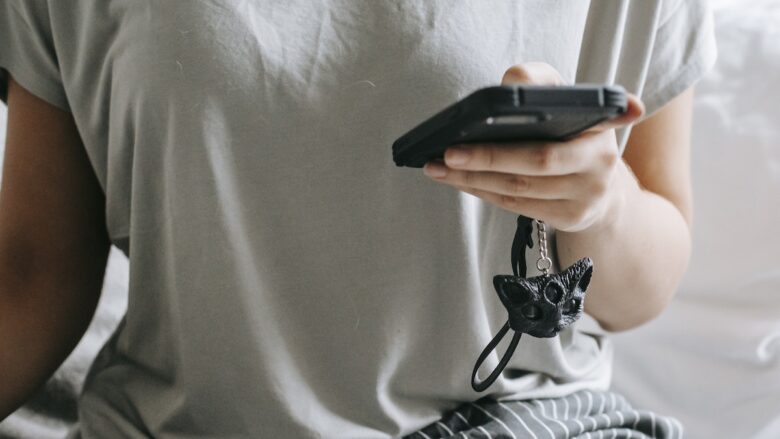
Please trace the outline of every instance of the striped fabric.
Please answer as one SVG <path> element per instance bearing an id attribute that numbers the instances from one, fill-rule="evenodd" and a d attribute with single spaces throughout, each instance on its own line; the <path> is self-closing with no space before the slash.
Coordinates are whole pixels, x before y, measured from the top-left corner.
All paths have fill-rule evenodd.
<path id="1" fill-rule="evenodd" d="M 561 439 L 566 438 L 589 439 L 642 439 L 646 438 L 679 439 L 683 437 L 683 428 L 680 422 L 671 417 L 658 415 L 650 411 L 633 409 L 623 396 L 612 392 L 586 391 L 577 392 L 562 398 L 529 400 L 507 400 L 499 402 L 489 397 L 462 404 L 454 410 L 445 413 L 442 419 L 405 437 L 405 439 L 471 438 L 494 439 Z"/>

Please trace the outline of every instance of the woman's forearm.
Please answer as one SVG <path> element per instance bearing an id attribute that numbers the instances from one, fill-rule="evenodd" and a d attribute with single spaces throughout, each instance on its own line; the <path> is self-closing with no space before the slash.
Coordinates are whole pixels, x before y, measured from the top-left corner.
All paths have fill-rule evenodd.
<path id="1" fill-rule="evenodd" d="M 40 388 L 74 348 L 84 333 L 94 313 L 102 285 L 102 276 L 97 275 L 99 268 L 90 261 L 100 259 L 85 252 L 84 258 L 73 257 L 74 262 L 86 266 L 93 276 L 82 276 L 69 265 L 62 271 L 58 265 L 33 263 L 25 264 L 40 270 L 22 268 L 19 259 L 26 260 L 16 252 L 11 252 L 0 238 L 0 421 L 12 413 Z"/>
<path id="2" fill-rule="evenodd" d="M 26 90 L 10 78 L 8 89 L 8 122 L 2 186 L 0 193 L 0 420 L 25 401 L 51 374 L 75 346 L 87 328 L 99 299 L 110 245 L 105 219 L 105 195 L 93 170 L 71 113 L 55 107 Z"/>
<path id="3" fill-rule="evenodd" d="M 611 331 L 627 330 L 640 325 L 657 316 L 667 306 L 688 267 L 691 250 L 691 237 L 688 223 L 675 205 L 664 197 L 642 188 L 628 166 L 620 159 L 615 181 L 622 189 L 610 215 L 611 222 L 578 232 L 556 231 L 556 244 L 560 267 L 567 267 L 582 257 L 588 256 L 594 261 L 594 272 L 586 294 L 585 310 L 599 322 L 604 329 Z"/>

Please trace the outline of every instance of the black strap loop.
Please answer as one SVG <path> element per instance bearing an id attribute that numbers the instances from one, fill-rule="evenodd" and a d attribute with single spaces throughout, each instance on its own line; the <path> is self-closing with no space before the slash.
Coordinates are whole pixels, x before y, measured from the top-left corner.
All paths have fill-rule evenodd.
<path id="1" fill-rule="evenodd" d="M 471 384 L 473 389 L 478 392 L 484 391 L 498 378 L 513 354 L 523 333 L 515 332 L 506 352 L 493 372 L 484 380 L 480 382 L 476 378 L 479 368 L 490 353 L 494 350 L 510 328 L 509 319 L 484 349 L 478 358 L 472 374 Z M 517 216 L 517 225 L 511 249 L 511 265 L 515 276 L 525 277 L 526 273 L 525 248 L 533 248 L 532 231 L 532 219 L 521 215 Z"/>
<path id="2" fill-rule="evenodd" d="M 511 249 L 511 264 L 514 275 L 521 277 L 526 277 L 526 268 L 525 252 L 526 248 L 533 248 L 532 232 L 533 228 L 532 223 L 533 219 L 520 215 L 517 218 L 517 225 Z"/>
<path id="3" fill-rule="evenodd" d="M 510 328 L 508 319 L 504 325 L 484 349 L 478 358 L 472 373 L 471 384 L 473 389 L 478 392 L 481 392 L 488 388 L 498 377 L 501 373 L 510 359 L 522 335 L 520 332 L 515 332 L 511 341 L 504 355 L 497 366 L 486 379 L 481 382 L 477 381 L 477 373 L 479 368 L 487 357 L 495 348 Z"/>

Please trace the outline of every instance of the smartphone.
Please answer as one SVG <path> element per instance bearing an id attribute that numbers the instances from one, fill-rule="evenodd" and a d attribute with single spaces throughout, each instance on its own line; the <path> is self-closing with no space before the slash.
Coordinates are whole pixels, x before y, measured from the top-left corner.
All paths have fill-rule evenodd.
<path id="1" fill-rule="evenodd" d="M 488 143 L 515 142 L 525 140 L 566 140 L 603 121 L 618 116 L 627 110 L 627 96 L 623 87 L 616 85 L 582 84 L 567 86 L 544 86 L 515 84 L 485 87 L 474 92 L 437 113 L 398 138 L 392 145 L 393 160 L 397 166 L 421 168 L 430 160 L 443 158 L 444 152 L 449 145 L 464 143 Z"/>

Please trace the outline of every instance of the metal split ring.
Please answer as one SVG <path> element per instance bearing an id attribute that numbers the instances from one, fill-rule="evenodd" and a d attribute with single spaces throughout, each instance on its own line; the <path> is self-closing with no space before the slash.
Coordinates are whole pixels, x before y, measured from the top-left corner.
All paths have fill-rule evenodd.
<path id="1" fill-rule="evenodd" d="M 537 269 L 542 272 L 546 272 L 550 270 L 552 267 L 552 261 L 549 257 L 545 256 L 540 258 L 539 258 L 536 263 Z"/>

